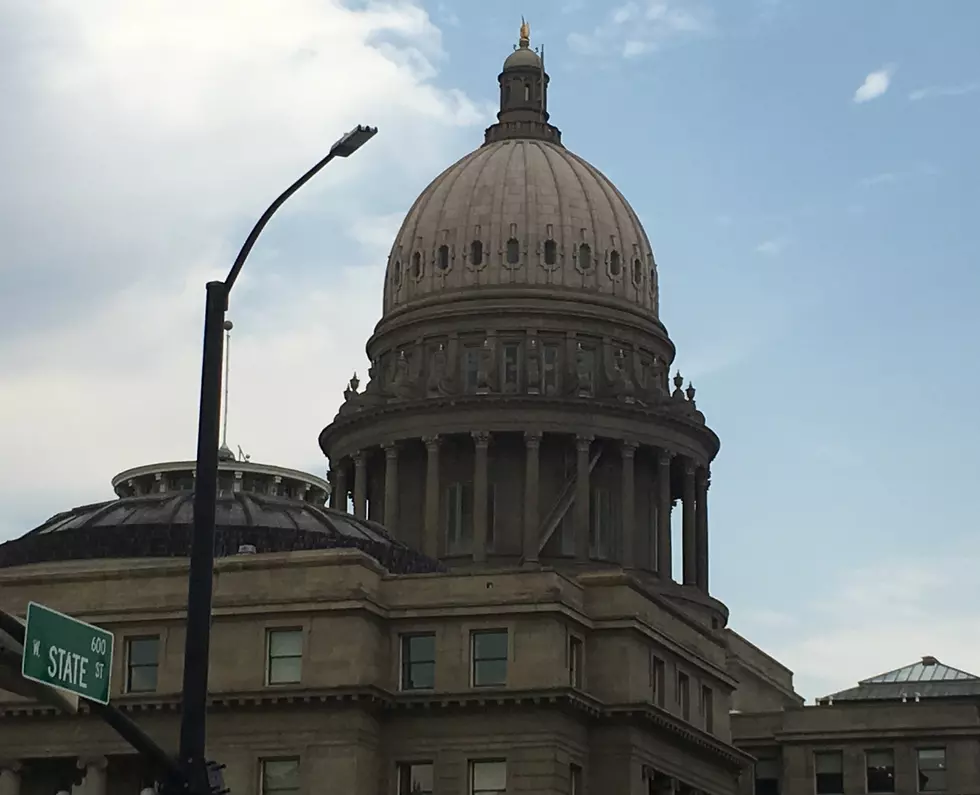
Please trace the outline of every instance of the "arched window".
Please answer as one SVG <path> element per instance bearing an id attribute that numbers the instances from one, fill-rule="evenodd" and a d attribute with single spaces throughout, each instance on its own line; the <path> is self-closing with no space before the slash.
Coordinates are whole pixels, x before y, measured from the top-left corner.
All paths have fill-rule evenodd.
<path id="1" fill-rule="evenodd" d="M 557 258 L 557 249 L 556 242 L 552 239 L 545 240 L 544 249 L 544 260 L 546 265 L 555 265 Z"/>
<path id="2" fill-rule="evenodd" d="M 592 266 L 592 255 L 590 246 L 586 243 L 582 243 L 579 247 L 578 256 L 580 270 L 589 270 Z"/>
<path id="3" fill-rule="evenodd" d="M 506 248 L 506 256 L 508 264 L 517 264 L 520 259 L 519 241 L 515 238 L 511 238 L 507 241 Z"/>
<path id="4" fill-rule="evenodd" d="M 611 275 L 615 276 L 619 276 L 622 268 L 620 255 L 617 250 L 612 250 L 610 254 L 609 265 Z"/>
<path id="5" fill-rule="evenodd" d="M 449 266 L 449 249 L 447 245 L 443 244 L 438 248 L 437 263 L 438 268 L 443 271 L 447 270 Z"/>
<path id="6" fill-rule="evenodd" d="M 413 276 L 417 279 L 421 277 L 422 273 L 422 258 L 420 252 L 416 251 L 413 255 L 412 264 Z"/>
<path id="7" fill-rule="evenodd" d="M 393 282 L 396 287 L 400 285 L 402 276 L 402 270 L 400 261 L 396 260 L 394 264 L 392 272 L 392 276 Z"/>
<path id="8" fill-rule="evenodd" d="M 509 104 L 511 96 L 511 87 L 509 83 L 504 83 L 502 91 L 502 103 L 505 105 Z"/>
<path id="9" fill-rule="evenodd" d="M 472 265 L 481 265 L 483 262 L 483 248 L 481 240 L 475 240 L 471 243 L 470 254 L 470 260 Z"/>
<path id="10" fill-rule="evenodd" d="M 531 88 L 529 83 L 524 83 L 524 97 L 525 101 L 529 101 L 531 96 Z"/>
<path id="11" fill-rule="evenodd" d="M 656 289 L 656 267 L 652 266 L 650 269 L 650 290 L 653 291 Z"/>

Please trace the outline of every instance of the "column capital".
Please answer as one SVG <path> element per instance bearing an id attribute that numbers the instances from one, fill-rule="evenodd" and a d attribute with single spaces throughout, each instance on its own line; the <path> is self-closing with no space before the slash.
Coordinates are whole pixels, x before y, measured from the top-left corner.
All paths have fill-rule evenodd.
<path id="1" fill-rule="evenodd" d="M 398 446 L 397 442 L 390 442 L 383 445 L 383 449 L 387 460 L 397 459 L 398 453 Z"/>
<path id="2" fill-rule="evenodd" d="M 635 453 L 639 445 L 638 442 L 630 440 L 623 440 L 621 443 L 621 453 L 624 458 L 631 458 L 635 456 Z"/>
<path id="3" fill-rule="evenodd" d="M 354 462 L 355 466 L 363 466 L 366 462 L 366 452 L 363 450 L 358 450 L 351 456 Z"/>
<path id="4" fill-rule="evenodd" d="M 673 455 L 670 451 L 665 449 L 661 449 L 658 454 L 658 464 L 661 466 L 669 466 L 673 457 Z"/>
<path id="5" fill-rule="evenodd" d="M 474 441 L 476 447 L 487 447 L 490 442 L 490 432 L 486 431 L 472 431 L 471 435 Z"/>
<path id="6" fill-rule="evenodd" d="M 711 478 L 710 469 L 708 466 L 699 466 L 697 469 L 696 476 L 699 487 L 703 488 L 706 492 L 709 487 Z"/>
<path id="7" fill-rule="evenodd" d="M 430 451 L 437 450 L 439 446 L 440 441 L 440 437 L 437 435 L 430 436 L 423 436 L 422 441 L 427 449 Z"/>
<path id="8" fill-rule="evenodd" d="M 0 772 L 6 771 L 14 774 L 19 775 L 23 768 L 21 761 L 16 759 L 8 759 L 0 758 Z"/>
<path id="9" fill-rule="evenodd" d="M 694 476 L 698 468 L 696 462 L 692 458 L 684 457 L 684 469 L 685 475 L 690 476 Z"/>
<path id="10" fill-rule="evenodd" d="M 576 436 L 576 449 L 580 452 L 588 452 L 594 439 L 594 435 L 584 434 L 580 434 Z"/>
<path id="11" fill-rule="evenodd" d="M 530 448 L 539 447 L 541 443 L 543 435 L 541 431 L 525 431 L 524 436 L 526 446 Z"/>
<path id="12" fill-rule="evenodd" d="M 78 758 L 76 764 L 78 769 L 83 770 L 95 769 L 102 771 L 106 770 L 109 762 L 105 756 L 93 755 L 86 755 Z"/>

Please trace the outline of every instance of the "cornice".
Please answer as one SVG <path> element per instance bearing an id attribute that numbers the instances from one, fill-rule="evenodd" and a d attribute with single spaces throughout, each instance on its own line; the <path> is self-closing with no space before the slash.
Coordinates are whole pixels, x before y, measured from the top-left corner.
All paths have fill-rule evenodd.
<path id="1" fill-rule="evenodd" d="M 385 714 L 424 710 L 429 713 L 471 711 L 481 715 L 489 709 L 553 708 L 572 711 L 591 721 L 624 721 L 640 726 L 653 725 L 733 769 L 740 769 L 752 761 L 752 757 L 744 752 L 648 703 L 624 704 L 605 704 L 573 688 L 474 691 L 437 693 L 411 693 L 393 692 L 372 686 L 348 688 L 282 688 L 212 694 L 208 700 L 209 710 L 215 712 L 282 707 L 354 706 Z M 121 712 L 137 717 L 142 714 L 179 714 L 181 706 L 180 696 L 123 696 L 112 702 Z M 31 702 L 0 705 L 0 718 L 45 718 L 64 717 L 57 710 Z M 90 714 L 91 710 L 83 700 L 79 708 L 79 714 Z"/>
<path id="2" fill-rule="evenodd" d="M 492 393 L 484 395 L 464 395 L 393 400 L 380 405 L 367 405 L 348 413 L 339 413 L 319 435 L 320 448 L 329 456 L 329 449 L 336 446 L 339 438 L 377 425 L 381 420 L 409 415 L 429 415 L 446 418 L 447 413 L 476 409 L 487 411 L 488 429 L 513 425 L 514 430 L 528 430 L 515 420 L 514 413 L 523 410 L 561 417 L 574 412 L 588 418 L 601 415 L 630 420 L 642 427 L 652 423 L 694 438 L 709 451 L 709 461 L 699 462 L 704 465 L 710 462 L 720 449 L 720 441 L 716 434 L 706 425 L 700 412 L 691 412 L 689 417 L 679 413 L 667 397 L 652 405 L 637 402 L 630 404 L 613 399 L 516 395 Z M 401 422 L 401 434 L 397 439 L 379 438 L 378 444 L 416 437 L 411 422 Z"/>

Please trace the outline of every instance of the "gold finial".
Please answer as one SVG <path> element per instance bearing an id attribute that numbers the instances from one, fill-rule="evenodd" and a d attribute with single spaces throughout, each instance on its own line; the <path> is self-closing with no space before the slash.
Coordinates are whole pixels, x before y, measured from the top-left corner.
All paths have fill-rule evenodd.
<path id="1" fill-rule="evenodd" d="M 522 22 L 519 35 L 521 44 L 529 43 L 530 33 L 530 27 L 522 15 Z"/>

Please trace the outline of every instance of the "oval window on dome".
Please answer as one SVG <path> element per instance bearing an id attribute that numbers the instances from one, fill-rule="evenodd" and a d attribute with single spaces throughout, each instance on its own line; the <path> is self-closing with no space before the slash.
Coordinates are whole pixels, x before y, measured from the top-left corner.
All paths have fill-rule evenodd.
<path id="1" fill-rule="evenodd" d="M 416 251 L 413 255 L 412 262 L 412 270 L 414 278 L 419 279 L 422 274 L 422 257 L 420 252 Z"/>
<path id="2" fill-rule="evenodd" d="M 635 284 L 640 285 L 642 281 L 643 270 L 642 269 L 642 264 L 641 259 L 637 258 L 633 260 L 632 269 L 632 277 Z"/>
<path id="3" fill-rule="evenodd" d="M 481 240 L 475 240 L 471 243 L 470 252 L 470 260 L 472 265 L 478 266 L 483 264 L 483 248 Z"/>
<path id="4" fill-rule="evenodd" d="M 592 266 L 592 255 L 590 246 L 586 243 L 582 243 L 579 247 L 578 254 L 578 262 L 580 270 L 590 270 Z"/>
<path id="5" fill-rule="evenodd" d="M 511 238 L 507 240 L 506 249 L 506 256 L 508 264 L 517 264 L 520 259 L 520 252 L 519 241 L 515 238 Z"/>
<path id="6" fill-rule="evenodd" d="M 400 261 L 396 260 L 393 266 L 392 272 L 392 276 L 393 282 L 396 287 L 401 284 L 402 270 Z"/>
<path id="7" fill-rule="evenodd" d="M 443 271 L 447 270 L 449 266 L 449 247 L 444 244 L 439 247 L 437 257 L 437 265 L 440 270 Z"/>
<path id="8" fill-rule="evenodd" d="M 615 250 L 610 251 L 609 266 L 611 275 L 617 277 L 621 274 L 622 268 L 621 258 L 619 252 Z"/>
<path id="9" fill-rule="evenodd" d="M 655 265 L 650 267 L 650 290 L 653 291 L 656 289 L 656 269 Z"/>
<path id="10" fill-rule="evenodd" d="M 555 265 L 557 258 L 557 249 L 556 242 L 552 239 L 545 240 L 544 249 L 544 261 L 547 266 Z"/>

